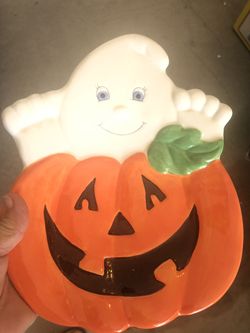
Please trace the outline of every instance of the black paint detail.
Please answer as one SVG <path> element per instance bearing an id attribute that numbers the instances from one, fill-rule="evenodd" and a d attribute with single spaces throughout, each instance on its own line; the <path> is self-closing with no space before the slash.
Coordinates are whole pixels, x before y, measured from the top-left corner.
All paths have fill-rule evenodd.
<path id="1" fill-rule="evenodd" d="M 130 235 L 134 233 L 136 233 L 135 232 L 132 226 L 124 216 L 121 212 L 118 212 L 114 219 L 114 220 L 110 229 L 108 233 L 110 235 L 122 236 L 123 235 Z"/>
<path id="2" fill-rule="evenodd" d="M 63 236 L 57 227 L 55 223 L 53 223 L 45 205 L 44 210 L 44 214 L 46 231 L 48 244 L 51 254 L 55 262 L 59 264 L 62 257 L 63 259 L 71 265 L 78 266 L 80 261 L 82 260 L 85 255 L 85 253 L 77 247 L 71 243 L 68 239 Z M 55 248 L 59 250 L 59 252 L 55 252 Z M 69 269 L 66 270 L 69 271 Z M 61 270 L 60 266 L 59 267 Z"/>
<path id="3" fill-rule="evenodd" d="M 63 275 L 75 285 L 81 289 L 95 294 L 119 296 L 129 296 L 134 297 L 152 294 L 162 289 L 166 285 L 157 280 L 154 275 L 154 271 L 164 262 L 170 259 L 174 262 L 178 271 L 183 270 L 189 262 L 197 243 L 199 232 L 199 222 L 196 207 L 194 206 L 189 216 L 178 230 L 167 240 L 162 244 L 155 248 L 143 254 L 129 257 L 124 257 L 106 258 L 104 261 L 104 275 L 102 276 L 79 268 L 79 263 L 85 255 L 85 252 L 75 246 L 62 235 L 51 218 L 45 205 L 44 214 L 46 229 L 48 243 L 51 255 Z"/>
<path id="4" fill-rule="evenodd" d="M 82 208 L 82 204 L 83 200 L 87 200 L 88 202 L 88 209 L 94 211 L 98 211 L 98 208 L 95 196 L 95 192 L 94 190 L 95 186 L 96 178 L 91 181 L 82 193 L 78 199 L 74 207 L 76 211 L 77 210 L 81 210 Z"/>
<path id="5" fill-rule="evenodd" d="M 161 202 L 166 199 L 166 195 L 160 190 L 158 186 L 153 183 L 148 179 L 144 176 L 142 174 L 142 178 L 145 191 L 146 205 L 147 210 L 151 210 L 154 206 L 154 204 L 152 200 L 152 195 L 156 196 L 159 201 Z"/>

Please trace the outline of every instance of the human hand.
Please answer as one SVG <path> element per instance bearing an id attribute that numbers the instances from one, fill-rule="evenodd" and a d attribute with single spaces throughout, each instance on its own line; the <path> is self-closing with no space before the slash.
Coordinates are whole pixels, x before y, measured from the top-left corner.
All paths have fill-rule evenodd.
<path id="1" fill-rule="evenodd" d="M 37 316 L 21 298 L 16 291 L 7 276 L 8 262 L 8 255 L 10 252 L 22 239 L 28 224 L 28 211 L 24 201 L 16 194 L 12 193 L 0 199 L 0 333 L 23 333 L 33 323 Z"/>

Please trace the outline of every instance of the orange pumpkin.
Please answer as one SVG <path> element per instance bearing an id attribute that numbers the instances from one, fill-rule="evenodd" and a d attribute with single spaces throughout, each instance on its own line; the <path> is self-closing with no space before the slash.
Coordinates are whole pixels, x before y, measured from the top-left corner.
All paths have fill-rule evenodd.
<path id="1" fill-rule="evenodd" d="M 64 325 L 84 327 L 95 332 L 113 332 L 123 330 L 130 326 L 149 328 L 164 324 L 178 316 L 196 312 L 209 306 L 224 294 L 234 279 L 240 263 L 242 248 L 242 229 L 241 214 L 236 193 L 229 177 L 219 161 L 215 161 L 205 168 L 186 176 L 160 174 L 150 167 L 144 154 L 137 154 L 130 157 L 122 164 L 110 157 L 95 157 L 80 161 L 68 154 L 58 154 L 47 158 L 27 168 L 18 179 L 13 190 L 21 195 L 27 203 L 30 211 L 30 224 L 23 240 L 10 255 L 9 275 L 17 290 L 36 313 L 53 322 Z"/>

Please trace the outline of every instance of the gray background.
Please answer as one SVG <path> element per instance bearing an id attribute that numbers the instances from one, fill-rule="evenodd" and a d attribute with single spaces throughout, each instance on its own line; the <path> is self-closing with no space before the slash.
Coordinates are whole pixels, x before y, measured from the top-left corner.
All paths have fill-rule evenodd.
<path id="1" fill-rule="evenodd" d="M 233 117 L 225 132 L 225 148 L 222 159 L 236 186 L 241 204 L 245 226 L 245 243 L 243 259 L 239 273 L 233 285 L 224 297 L 215 305 L 201 313 L 188 317 L 179 318 L 168 325 L 154 330 L 158 332 L 181 333 L 241 332 L 246 333 L 250 332 L 250 250 L 250 152 L 247 160 L 247 152 L 250 148 L 250 58 L 247 50 L 232 30 L 232 26 L 247 1 L 241 0 L 115 0 L 46 0 L 40 1 L 36 0 L 0 0 L 0 109 L 27 95 L 59 88 L 65 84 L 71 72 L 83 57 L 100 44 L 119 35 L 130 33 L 139 33 L 149 36 L 165 48 L 170 58 L 169 75 L 177 85 L 187 89 L 199 88 L 215 96 L 232 107 L 234 112 Z M 0 193 L 5 193 L 21 170 L 22 165 L 13 141 L 0 124 Z M 32 333 L 62 332 L 62 329 L 39 319 L 27 332 Z"/>

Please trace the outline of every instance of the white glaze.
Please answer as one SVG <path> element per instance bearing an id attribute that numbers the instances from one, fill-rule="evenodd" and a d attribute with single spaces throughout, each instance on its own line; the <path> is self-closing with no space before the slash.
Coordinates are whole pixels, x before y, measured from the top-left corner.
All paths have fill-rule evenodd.
<path id="1" fill-rule="evenodd" d="M 119 37 L 102 45 L 89 54 L 77 67 L 66 86 L 59 90 L 39 95 L 33 95 L 17 102 L 3 111 L 2 117 L 5 127 L 14 138 L 18 146 L 24 164 L 28 165 L 43 157 L 60 152 L 68 152 L 80 159 L 100 155 L 110 156 L 122 161 L 132 154 L 139 152 L 145 152 L 159 130 L 169 124 L 178 123 L 185 127 L 191 127 L 199 129 L 202 133 L 202 139 L 209 141 L 223 138 L 223 131 L 233 112 L 227 105 L 220 103 L 215 97 L 207 96 L 201 91 L 197 89 L 187 91 L 176 87 L 166 73 L 169 60 L 164 50 L 156 43 L 147 37 L 133 34 Z M 98 87 L 105 87 L 111 98 L 99 102 L 96 95 Z M 143 101 L 137 101 L 132 98 L 133 90 L 138 87 L 146 93 Z"/>

